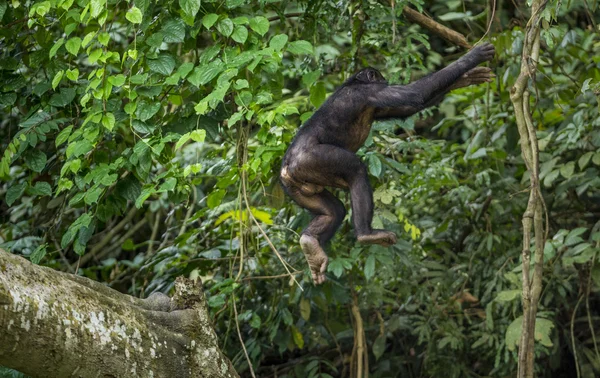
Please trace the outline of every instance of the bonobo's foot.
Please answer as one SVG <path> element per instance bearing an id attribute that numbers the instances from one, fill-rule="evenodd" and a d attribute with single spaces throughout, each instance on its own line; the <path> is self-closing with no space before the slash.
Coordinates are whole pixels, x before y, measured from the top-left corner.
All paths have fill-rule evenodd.
<path id="1" fill-rule="evenodd" d="M 314 283 L 318 285 L 322 283 L 326 280 L 325 273 L 328 263 L 328 258 L 319 243 L 317 239 L 304 233 L 300 238 L 300 244 L 303 252 L 309 265 Z"/>
<path id="2" fill-rule="evenodd" d="M 495 47 L 491 43 L 487 42 L 473 48 L 469 51 L 468 55 L 474 56 L 479 63 L 480 63 L 492 60 L 495 54 Z"/>
<path id="3" fill-rule="evenodd" d="M 375 229 L 369 234 L 362 234 L 357 236 L 357 240 L 362 244 L 378 244 L 387 247 L 393 245 L 397 242 L 397 238 L 394 232 L 379 229 Z"/>

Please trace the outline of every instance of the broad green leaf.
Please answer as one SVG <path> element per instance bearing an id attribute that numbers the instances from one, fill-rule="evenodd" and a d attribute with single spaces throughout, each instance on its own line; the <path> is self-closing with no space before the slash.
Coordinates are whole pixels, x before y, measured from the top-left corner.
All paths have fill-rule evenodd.
<path id="1" fill-rule="evenodd" d="M 215 23 L 217 21 L 219 17 L 217 14 L 211 13 L 212 14 L 207 14 L 202 18 L 202 22 L 203 26 L 207 29 L 210 29 Z"/>
<path id="2" fill-rule="evenodd" d="M 41 196 L 51 196 L 52 194 L 52 189 L 49 183 L 44 181 L 38 181 L 34 186 L 29 189 L 29 191 L 32 195 Z"/>
<path id="3" fill-rule="evenodd" d="M 52 81 L 52 88 L 55 89 L 59 85 L 62 78 L 64 74 L 64 71 L 60 70 L 55 75 Z"/>
<path id="4" fill-rule="evenodd" d="M 142 21 L 142 13 L 140 9 L 135 6 L 134 6 L 128 10 L 126 14 L 126 19 L 132 23 L 137 24 L 141 23 Z"/>
<path id="5" fill-rule="evenodd" d="M 31 254 L 29 257 L 31 262 L 34 264 L 39 264 L 42 259 L 43 259 L 47 252 L 46 248 L 46 244 L 41 244 L 43 245 L 38 246 Z"/>
<path id="6" fill-rule="evenodd" d="M 166 21 L 160 31 L 164 34 L 163 42 L 170 43 L 179 43 L 184 41 L 185 35 L 185 25 L 183 21 L 179 18 L 173 18 Z"/>
<path id="7" fill-rule="evenodd" d="M 141 208 L 143 204 L 150 196 L 156 192 L 154 188 L 155 187 L 145 187 L 141 192 L 137 198 L 135 202 L 135 206 L 138 208 Z"/>
<path id="8" fill-rule="evenodd" d="M 368 157 L 368 165 L 369 171 L 373 176 L 378 177 L 380 176 L 382 169 L 382 165 L 381 161 L 378 157 L 378 156 L 374 154 L 370 154 Z"/>
<path id="9" fill-rule="evenodd" d="M 25 162 L 30 169 L 35 172 L 41 172 L 44 168 L 46 164 L 47 160 L 46 154 L 38 149 L 32 149 L 25 154 L 24 157 Z"/>
<path id="10" fill-rule="evenodd" d="M 573 175 L 575 166 L 575 162 L 573 161 L 571 161 L 561 167 L 560 170 L 561 175 L 565 178 L 568 179 Z"/>
<path id="11" fill-rule="evenodd" d="M 228 18 L 226 18 L 218 22 L 217 26 L 217 30 L 223 35 L 227 37 L 231 36 L 233 31 L 234 26 L 232 20 Z"/>
<path id="12" fill-rule="evenodd" d="M 112 113 L 108 112 L 102 118 L 102 123 L 105 128 L 110 131 L 112 131 L 114 127 L 115 123 L 115 117 Z"/>
<path id="13" fill-rule="evenodd" d="M 79 77 L 79 70 L 76 68 L 72 69 L 68 69 L 66 72 L 66 76 L 69 80 L 73 81 L 77 81 Z"/>
<path id="14" fill-rule="evenodd" d="M 249 24 L 250 28 L 262 36 L 263 36 L 268 32 L 270 24 L 269 23 L 268 19 L 262 16 L 257 16 L 251 19 L 250 18 Z"/>
<path id="15" fill-rule="evenodd" d="M 181 78 L 185 78 L 192 70 L 194 68 L 194 64 L 190 62 L 185 62 L 178 68 L 176 72 L 180 75 Z"/>
<path id="16" fill-rule="evenodd" d="M 248 32 L 245 26 L 238 25 L 233 29 L 232 39 L 237 42 L 242 44 L 246 42 L 248 36 Z"/>
<path id="17" fill-rule="evenodd" d="M 578 161 L 578 163 L 580 170 L 583 170 L 588 164 L 592 157 L 594 153 L 592 152 L 588 152 L 583 155 L 582 155 Z"/>
<path id="18" fill-rule="evenodd" d="M 90 14 L 92 18 L 97 18 L 104 9 L 105 9 L 106 5 L 106 0 L 90 0 Z"/>
<path id="19" fill-rule="evenodd" d="M 313 54 L 314 51 L 311 43 L 307 41 L 303 40 L 297 40 L 299 41 L 295 41 L 288 44 L 287 51 L 291 53 L 296 55 L 307 54 Z"/>
<path id="20" fill-rule="evenodd" d="M 600 165 L 600 152 L 596 152 L 593 157 L 592 160 L 592 162 L 596 165 Z"/>
<path id="21" fill-rule="evenodd" d="M 59 48 L 63 45 L 65 40 L 64 38 L 60 38 L 59 40 L 55 42 L 55 43 L 50 50 L 49 54 L 49 58 L 52 59 L 56 54 Z"/>
<path id="22" fill-rule="evenodd" d="M 96 31 L 92 31 L 92 32 L 87 33 L 83 39 L 82 42 L 81 46 L 84 48 L 86 48 L 92 40 L 96 34 Z"/>
<path id="23" fill-rule="evenodd" d="M 147 61 L 148 66 L 152 72 L 156 72 L 165 76 L 169 76 L 173 71 L 175 67 L 176 63 L 174 58 L 170 55 L 166 54 L 161 54 L 155 59 L 151 59 Z"/>
<path id="24" fill-rule="evenodd" d="M 57 148 L 59 146 L 61 145 L 68 140 L 69 137 L 73 129 L 73 128 L 72 124 L 61 131 L 57 136 L 55 140 L 55 144 Z"/>
<path id="25" fill-rule="evenodd" d="M 77 37 L 72 37 L 74 38 L 70 38 L 66 43 L 65 46 L 68 52 L 75 56 L 77 56 L 78 53 L 82 42 L 81 38 Z"/>
<path id="26" fill-rule="evenodd" d="M 316 108 L 320 107 L 325 100 L 326 96 L 326 92 L 325 85 L 322 81 L 318 82 L 314 85 L 310 87 L 310 101 Z"/>
<path id="27" fill-rule="evenodd" d="M 194 68 L 193 72 L 188 76 L 187 80 L 193 85 L 197 87 L 204 85 L 209 82 L 214 78 L 220 73 L 221 73 L 225 65 L 219 61 L 215 61 L 210 63 L 209 64 Z"/>
<path id="28" fill-rule="evenodd" d="M 521 293 L 520 289 L 518 289 L 513 290 L 508 290 L 502 291 L 496 296 L 495 300 L 499 302 L 508 302 L 520 297 Z"/>
<path id="29" fill-rule="evenodd" d="M 206 135 L 206 131 L 203 129 L 198 129 L 191 132 L 190 133 L 190 138 L 194 141 L 200 143 L 204 142 Z"/>
<path id="30" fill-rule="evenodd" d="M 294 326 L 292 326 L 291 329 L 292 333 L 292 337 L 296 346 L 298 346 L 299 349 L 302 349 L 304 345 L 304 340 L 301 332 Z"/>
<path id="31" fill-rule="evenodd" d="M 104 46 L 107 46 L 110 40 L 110 34 L 106 32 L 99 33 L 97 38 L 100 43 Z"/>
<path id="32" fill-rule="evenodd" d="M 179 0 L 179 4 L 181 8 L 184 12 L 187 15 L 191 17 L 195 17 L 199 10 L 201 5 L 201 0 Z"/>
<path id="33" fill-rule="evenodd" d="M 368 281 L 374 276 L 376 259 L 374 255 L 372 254 L 367 257 L 366 263 L 365 261 L 364 273 L 365 277 Z"/>
<path id="34" fill-rule="evenodd" d="M 384 335 L 380 335 L 376 338 L 374 343 L 373 344 L 372 350 L 373 354 L 378 361 L 385 351 L 386 345 L 386 337 L 384 333 Z"/>
<path id="35" fill-rule="evenodd" d="M 1 21 L 7 9 L 8 5 L 7 1 L 5 0 L 0 0 L 0 21 Z"/>
<path id="36" fill-rule="evenodd" d="M 279 51 L 284 47 L 288 40 L 288 36 L 284 34 L 279 34 L 272 37 L 269 43 L 269 47 L 273 48 L 275 51 Z"/>
<path id="37" fill-rule="evenodd" d="M 49 102 L 50 105 L 56 107 L 63 107 L 71 103 L 75 97 L 76 93 L 75 88 L 60 88 L 59 93 L 54 93 L 51 98 Z"/>
<path id="38" fill-rule="evenodd" d="M 22 183 L 10 185 L 6 193 L 5 198 L 6 203 L 8 206 L 12 206 L 12 205 L 15 201 L 21 197 L 27 187 L 27 182 L 22 182 Z"/>
<path id="39" fill-rule="evenodd" d="M 110 76 L 107 81 L 116 87 L 120 87 L 125 84 L 126 78 L 123 74 L 119 74 L 115 76 Z"/>
<path id="40" fill-rule="evenodd" d="M 301 316 L 305 321 L 309 321 L 311 312 L 311 301 L 305 298 L 302 298 L 300 302 L 300 312 Z"/>
<path id="41" fill-rule="evenodd" d="M 137 118 L 141 121 L 145 121 L 149 119 L 153 116 L 160 110 L 161 104 L 160 102 L 151 102 L 144 100 L 142 100 L 138 103 L 137 108 L 135 113 Z"/>

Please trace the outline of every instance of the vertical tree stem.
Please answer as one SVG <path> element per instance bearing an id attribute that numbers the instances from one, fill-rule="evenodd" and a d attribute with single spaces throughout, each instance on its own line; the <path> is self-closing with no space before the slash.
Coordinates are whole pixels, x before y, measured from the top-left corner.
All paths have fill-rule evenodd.
<path id="1" fill-rule="evenodd" d="M 518 367 L 518 378 L 529 378 L 534 376 L 534 349 L 536 316 L 542 285 L 543 251 L 545 240 L 543 217 L 544 204 L 539 181 L 539 148 L 536 133 L 536 127 L 534 123 L 529 105 L 531 96 L 528 90 L 528 85 L 531 79 L 535 77 L 540 49 L 540 28 L 541 14 L 547 4 L 547 0 L 534 0 L 532 4 L 531 17 L 526 27 L 521 64 L 521 71 L 511 91 L 510 97 L 515 111 L 515 118 L 520 136 L 522 154 L 530 176 L 530 190 L 528 203 L 522 218 L 523 230 L 522 261 L 522 290 L 523 318 L 519 348 Z M 532 230 L 534 237 L 534 264 L 533 275 L 530 268 L 531 260 L 531 246 Z"/>

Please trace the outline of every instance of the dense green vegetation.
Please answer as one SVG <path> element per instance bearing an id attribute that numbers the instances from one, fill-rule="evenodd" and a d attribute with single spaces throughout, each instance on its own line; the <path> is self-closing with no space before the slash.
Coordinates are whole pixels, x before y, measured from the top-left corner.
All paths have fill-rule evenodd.
<path id="1" fill-rule="evenodd" d="M 0 1 L 0 247 L 30 258 L 33 262 L 90 277 L 131 295 L 146 296 L 155 291 L 169 291 L 176 276 L 200 277 L 204 282 L 221 344 L 241 375 L 249 375 L 249 363 L 240 346 L 235 320 L 237 311 L 242 337 L 257 377 L 344 377 L 356 369 L 357 334 L 364 332 L 370 377 L 514 377 L 521 318 L 521 217 L 528 201 L 528 174 L 521 155 L 509 92 L 521 67 L 522 32 L 530 12 L 525 2 L 427 1 L 311 1 L 89 0 Z M 531 90 L 536 100 L 530 104 L 538 129 L 542 185 L 547 210 L 548 236 L 544 250 L 544 278 L 536 331 L 536 369 L 540 377 L 600 376 L 600 266 L 595 265 L 600 249 L 600 33 L 597 1 L 550 1 L 544 15 L 541 57 Z M 495 44 L 498 56 L 491 65 L 497 77 L 494 83 L 453 91 L 438 107 L 407 120 L 378 122 L 360 155 L 369 168 L 376 206 L 374 225 L 396 231 L 400 241 L 392 248 L 358 246 L 348 217 L 329 247 L 328 283 L 315 288 L 298 244 L 298 234 L 310 218 L 284 195 L 278 181 L 281 158 L 297 129 L 343 80 L 367 64 L 379 68 L 392 83 L 404 83 L 437 69 L 461 56 L 465 50 L 406 20 L 401 11 L 407 4 L 462 34 L 473 44 L 482 38 Z"/>

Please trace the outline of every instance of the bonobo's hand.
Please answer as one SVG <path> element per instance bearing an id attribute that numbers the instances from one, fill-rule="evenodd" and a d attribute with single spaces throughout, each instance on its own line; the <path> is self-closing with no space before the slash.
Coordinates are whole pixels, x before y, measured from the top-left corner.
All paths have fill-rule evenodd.
<path id="1" fill-rule="evenodd" d="M 450 88 L 450 90 L 466 87 L 472 85 L 476 85 L 488 82 L 492 82 L 495 76 L 490 68 L 482 66 L 480 66 L 472 69 L 459 78 Z"/>
<path id="2" fill-rule="evenodd" d="M 494 46 L 490 43 L 486 42 L 471 49 L 466 56 L 467 56 L 476 60 L 478 64 L 481 63 L 492 60 L 495 54 L 495 50 Z"/>

